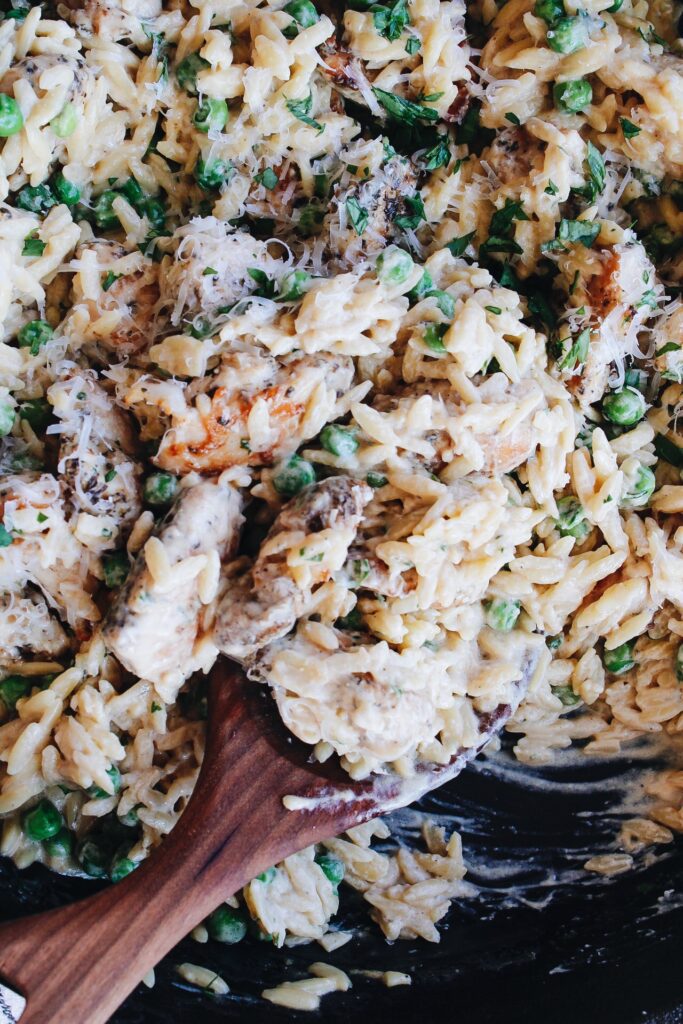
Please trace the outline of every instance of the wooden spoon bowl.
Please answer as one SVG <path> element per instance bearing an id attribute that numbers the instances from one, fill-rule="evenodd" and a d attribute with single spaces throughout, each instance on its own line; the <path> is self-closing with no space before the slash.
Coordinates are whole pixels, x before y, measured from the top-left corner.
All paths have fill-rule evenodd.
<path id="1" fill-rule="evenodd" d="M 377 775 L 356 783 L 336 764 L 311 762 L 311 749 L 286 732 L 266 691 L 247 680 L 239 666 L 221 660 L 210 675 L 206 754 L 194 792 L 176 828 L 140 867 L 117 884 L 75 904 L 0 926 L 0 977 L 10 988 L 0 987 L 0 1022 L 21 1020 L 23 1024 L 103 1024 L 150 969 L 219 904 L 268 867 L 311 844 L 322 841 L 389 810 L 406 805 L 457 775 L 504 725 L 518 705 L 535 666 L 535 656 L 529 655 L 514 704 L 497 706 L 490 714 L 480 715 L 482 738 L 477 746 L 460 752 L 445 766 L 425 766 L 409 781 L 394 775 Z M 13 990 L 26 999 L 25 1010 L 11 1009 Z M 292 796 L 299 809 L 289 811 L 282 801 Z"/>

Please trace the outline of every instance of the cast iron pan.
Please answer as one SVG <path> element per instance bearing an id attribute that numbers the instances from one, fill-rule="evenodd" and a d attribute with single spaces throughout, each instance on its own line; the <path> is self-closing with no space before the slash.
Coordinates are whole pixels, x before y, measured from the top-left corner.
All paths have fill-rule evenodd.
<path id="1" fill-rule="evenodd" d="M 655 762 L 644 758 L 602 762 L 576 760 L 548 770 L 520 766 L 505 752 L 480 760 L 449 785 L 423 799 L 419 809 L 461 831 L 471 891 L 455 902 L 442 930 L 441 943 L 401 942 L 388 946 L 354 892 L 344 889 L 339 927 L 357 927 L 357 937 L 330 955 L 315 944 L 279 950 L 251 937 L 235 947 L 185 940 L 158 968 L 155 989 L 138 988 L 112 1020 L 117 1024 L 178 1024 L 201 1023 L 277 1024 L 294 1018 L 335 1024 L 382 1014 L 394 1022 L 470 1020 L 511 1024 L 672 1024 L 683 1021 L 683 842 L 653 849 L 637 857 L 635 870 L 607 879 L 581 870 L 587 857 L 613 850 L 620 820 L 637 813 L 641 773 Z M 0 916 L 4 919 L 54 906 L 90 893 L 99 883 L 55 876 L 38 865 L 20 873 L 8 860 L 0 860 Z M 353 989 L 323 998 L 320 1013 L 298 1014 L 260 1000 L 260 990 L 305 975 L 307 964 L 324 959 L 352 973 Z M 188 985 L 174 972 L 174 965 L 187 960 L 216 970 L 229 983 L 231 994 L 217 999 Z M 413 986 L 389 989 L 352 972 L 359 969 L 402 970 L 413 976 Z M 391 824 L 400 839 L 407 840 L 419 829 L 419 815 L 410 810 L 393 815 Z"/>

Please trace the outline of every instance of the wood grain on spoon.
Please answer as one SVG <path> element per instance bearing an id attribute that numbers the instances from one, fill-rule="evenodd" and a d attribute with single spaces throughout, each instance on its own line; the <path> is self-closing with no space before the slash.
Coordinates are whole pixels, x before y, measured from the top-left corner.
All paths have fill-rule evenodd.
<path id="1" fill-rule="evenodd" d="M 203 920 L 217 905 L 271 865 L 309 845 L 331 837 L 396 806 L 407 804 L 455 775 L 505 723 L 515 708 L 501 706 L 481 718 L 482 744 L 456 756 L 448 766 L 425 769 L 408 784 L 389 774 L 354 783 L 338 766 L 310 764 L 310 749 L 287 735 L 264 691 L 246 680 L 239 667 L 220 661 L 210 679 L 206 754 L 194 793 L 176 828 L 138 869 L 120 882 L 78 903 L 0 926 L 0 978 L 28 999 L 21 1024 L 104 1024 L 140 980 L 182 937 Z M 287 811 L 282 798 L 293 794 L 300 798 L 308 810 Z M 531 656 L 518 692 L 520 697 L 533 668 Z"/>

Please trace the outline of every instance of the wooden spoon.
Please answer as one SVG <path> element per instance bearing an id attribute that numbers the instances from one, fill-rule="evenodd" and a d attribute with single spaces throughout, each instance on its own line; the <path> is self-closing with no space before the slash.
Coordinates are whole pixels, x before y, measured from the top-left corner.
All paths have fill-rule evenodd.
<path id="1" fill-rule="evenodd" d="M 447 766 L 424 768 L 408 781 L 393 775 L 376 776 L 354 783 L 338 765 L 310 763 L 310 749 L 286 732 L 266 691 L 247 680 L 238 666 L 221 660 L 211 674 L 206 752 L 194 793 L 174 830 L 137 870 L 119 882 L 78 903 L 0 926 L 0 978 L 11 988 L 0 987 L 0 1021 L 27 1024 L 103 1024 L 149 970 L 220 903 L 268 867 L 311 844 L 325 840 L 391 809 L 406 805 L 458 774 L 510 717 L 519 702 L 535 666 L 535 656 L 529 655 L 513 706 L 502 705 L 481 718 L 482 740 L 476 747 L 459 752 Z M 286 810 L 282 798 L 293 794 L 301 810 Z"/>

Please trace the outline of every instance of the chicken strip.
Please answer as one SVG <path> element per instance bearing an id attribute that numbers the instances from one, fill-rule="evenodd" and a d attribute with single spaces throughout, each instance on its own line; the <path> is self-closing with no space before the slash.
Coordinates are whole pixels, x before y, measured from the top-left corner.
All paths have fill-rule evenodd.
<path id="1" fill-rule="evenodd" d="M 127 582 L 117 596 L 106 617 L 103 632 L 105 643 L 126 669 L 138 677 L 154 682 L 162 695 L 171 699 L 186 676 L 196 667 L 193 662 L 195 644 L 203 629 L 203 609 L 213 598 L 212 585 L 218 578 L 219 563 L 234 551 L 242 524 L 241 499 L 237 490 L 220 482 L 202 481 L 181 490 L 175 504 L 136 560 Z"/>
<path id="2" fill-rule="evenodd" d="M 654 313 L 663 294 L 662 286 L 658 283 L 653 266 L 640 242 L 630 241 L 598 250 L 586 250 L 582 247 L 559 260 L 562 279 L 570 292 L 572 306 L 587 311 L 580 325 L 571 332 L 575 338 L 582 327 L 591 326 L 590 341 L 585 361 L 562 367 L 568 357 L 564 351 L 558 364 L 568 378 L 566 384 L 583 409 L 600 400 L 606 389 L 613 367 L 623 365 L 624 359 L 630 356 L 636 358 L 642 355 L 638 342 L 638 334 L 646 320 Z"/>
<path id="3" fill-rule="evenodd" d="M 310 402 L 315 401 L 317 411 L 325 409 L 330 419 L 337 398 L 351 386 L 354 371 L 351 359 L 323 353 L 308 355 L 293 354 L 278 360 L 261 351 L 227 353 L 215 374 L 186 389 L 187 397 L 196 401 L 180 414 L 173 414 L 171 427 L 164 435 L 155 461 L 161 468 L 183 474 L 193 470 L 205 473 L 216 473 L 235 465 L 265 466 L 294 452 L 302 442 L 315 435 L 323 424 L 318 415 L 310 416 Z"/>
<path id="4" fill-rule="evenodd" d="M 108 240 L 90 241 L 78 249 L 72 265 L 76 271 L 73 283 L 73 308 L 65 324 L 65 332 L 78 336 L 84 353 L 95 361 L 108 366 L 110 362 L 137 355 L 152 344 L 157 328 L 156 308 L 159 298 L 158 265 L 138 252 L 129 252 L 119 243 Z"/>
<path id="5" fill-rule="evenodd" d="M 48 390 L 48 398 L 61 422 L 60 432 L 59 471 L 67 509 L 74 516 L 95 517 L 97 521 L 91 523 L 95 533 L 89 546 L 97 551 L 115 546 L 116 538 L 136 520 L 141 511 L 141 467 L 134 457 L 137 450 L 136 438 L 128 415 L 117 407 L 107 392 L 89 376 L 82 374 L 54 383 Z M 83 541 L 88 534 L 87 519 L 80 524 L 79 535 Z"/>
<path id="6" fill-rule="evenodd" d="M 21 658 L 36 656 L 53 658 L 62 654 L 69 648 L 69 640 L 58 619 L 50 613 L 47 603 L 39 593 L 7 593 L 0 594 L 0 660 L 15 660 Z"/>
<path id="7" fill-rule="evenodd" d="M 345 476 L 329 478 L 306 488 L 283 508 L 267 535 L 251 571 L 229 588 L 219 605 L 214 634 L 215 645 L 228 656 L 242 660 L 253 654 L 268 643 L 287 634 L 309 605 L 313 591 L 342 567 L 361 520 L 363 509 L 372 497 L 372 491 L 366 484 Z"/>

